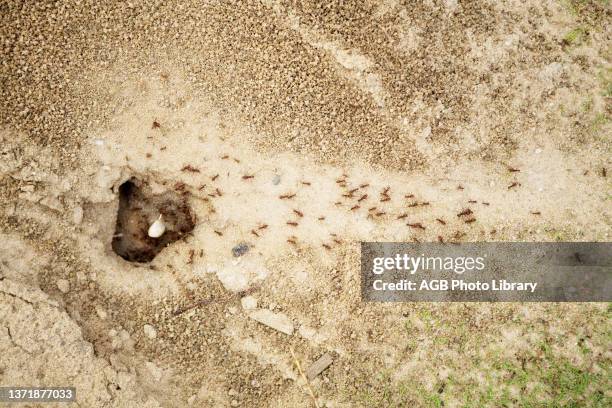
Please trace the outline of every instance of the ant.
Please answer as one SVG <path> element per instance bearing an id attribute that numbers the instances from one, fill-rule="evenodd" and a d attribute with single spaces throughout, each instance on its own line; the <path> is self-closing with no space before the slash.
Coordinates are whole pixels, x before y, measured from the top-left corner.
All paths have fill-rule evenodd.
<path id="1" fill-rule="evenodd" d="M 304 215 L 301 211 L 294 209 L 293 212 L 300 217 L 303 217 Z"/>
<path id="2" fill-rule="evenodd" d="M 461 217 L 463 216 L 472 214 L 473 212 L 470 208 L 466 209 L 457 214 L 457 217 Z"/>
<path id="3" fill-rule="evenodd" d="M 287 194 L 281 195 L 280 194 L 279 199 L 291 199 L 295 197 L 296 196 L 295 192 L 294 194 Z"/>
<path id="4" fill-rule="evenodd" d="M 186 171 L 194 173 L 200 173 L 200 170 L 190 165 L 186 165 L 180 170 L 182 171 Z"/>
<path id="5" fill-rule="evenodd" d="M 254 177 L 254 175 L 243 175 L 242 178 L 243 180 L 247 180 L 255 178 Z"/>
<path id="6" fill-rule="evenodd" d="M 408 223 L 406 225 L 412 228 L 417 229 L 425 230 L 426 228 L 420 223 Z"/>

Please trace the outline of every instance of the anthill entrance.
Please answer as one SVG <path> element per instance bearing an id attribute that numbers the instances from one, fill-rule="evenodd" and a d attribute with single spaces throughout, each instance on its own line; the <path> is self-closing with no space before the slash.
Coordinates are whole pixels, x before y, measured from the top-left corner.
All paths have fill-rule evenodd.
<path id="1" fill-rule="evenodd" d="M 167 246 L 183 237 L 194 229 L 195 219 L 184 195 L 180 195 L 173 191 L 170 191 L 160 195 L 146 194 L 148 189 L 145 183 L 133 178 L 121 185 L 119 189 L 119 206 L 115 232 L 112 242 L 113 251 L 127 261 L 144 263 L 149 262 Z M 156 220 L 161 219 L 163 223 L 163 233 L 157 237 L 155 233 L 150 236 L 149 229 Z"/>

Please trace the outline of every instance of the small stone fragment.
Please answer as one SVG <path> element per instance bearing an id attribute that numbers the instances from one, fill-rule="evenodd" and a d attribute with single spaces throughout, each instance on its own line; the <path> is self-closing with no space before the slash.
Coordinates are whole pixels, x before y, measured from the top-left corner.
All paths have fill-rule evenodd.
<path id="1" fill-rule="evenodd" d="M 69 292 L 70 288 L 70 285 L 68 280 L 64 279 L 58 279 L 56 282 L 56 284 L 58 288 L 62 293 L 66 293 Z"/>
<path id="2" fill-rule="evenodd" d="M 249 249 L 249 245 L 245 243 L 241 243 L 232 248 L 232 253 L 234 257 L 239 257 L 247 253 Z"/>
<path id="3" fill-rule="evenodd" d="M 272 180 L 273 185 L 277 185 L 280 184 L 281 179 L 280 175 L 276 174 Z"/>
<path id="4" fill-rule="evenodd" d="M 241 299 L 241 302 L 243 309 L 248 310 L 252 310 L 257 308 L 257 299 L 252 296 L 246 296 Z"/>
<path id="5" fill-rule="evenodd" d="M 309 381 L 311 381 L 327 368 L 333 363 L 333 357 L 328 353 L 326 353 L 322 356 L 315 362 L 306 370 L 306 376 Z"/>
<path id="6" fill-rule="evenodd" d="M 292 335 L 294 329 L 293 324 L 289 318 L 285 314 L 281 313 L 275 313 L 267 309 L 261 309 L 250 312 L 249 316 L 256 321 L 273 329 L 279 331 L 288 335 Z"/>
<path id="7" fill-rule="evenodd" d="M 73 210 L 73 215 L 72 213 L 73 218 L 73 222 L 77 225 L 81 223 L 83 219 L 84 214 L 83 212 L 83 208 L 80 206 L 76 206 Z"/>
<path id="8" fill-rule="evenodd" d="M 143 327 L 144 332 L 147 337 L 151 339 L 155 339 L 157 335 L 157 333 L 154 327 L 148 324 L 145 324 Z"/>

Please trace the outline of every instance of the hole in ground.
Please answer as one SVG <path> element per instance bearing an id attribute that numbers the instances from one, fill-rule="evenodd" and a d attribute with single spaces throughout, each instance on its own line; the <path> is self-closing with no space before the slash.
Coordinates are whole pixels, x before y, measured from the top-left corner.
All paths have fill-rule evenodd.
<path id="1" fill-rule="evenodd" d="M 159 195 L 146 194 L 147 189 L 143 182 L 133 178 L 121 185 L 119 189 L 119 206 L 115 232 L 112 242 L 113 251 L 127 261 L 143 263 L 150 262 L 167 246 L 183 237 L 194 229 L 195 223 L 195 217 L 188 204 L 185 196 L 172 191 Z M 156 221 L 161 213 L 165 231 L 158 239 L 148 236 L 148 230 L 152 223 Z"/>

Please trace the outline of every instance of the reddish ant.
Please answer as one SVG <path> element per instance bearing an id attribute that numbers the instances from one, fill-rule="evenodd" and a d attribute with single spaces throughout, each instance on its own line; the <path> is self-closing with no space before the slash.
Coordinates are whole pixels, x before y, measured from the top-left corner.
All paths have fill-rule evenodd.
<path id="1" fill-rule="evenodd" d="M 196 173 L 200 173 L 200 170 L 190 165 L 186 165 L 180 170 L 182 171 L 186 171 Z"/>
<path id="2" fill-rule="evenodd" d="M 257 237 L 261 236 L 253 229 L 249 232 L 255 236 Z"/>
<path id="3" fill-rule="evenodd" d="M 322 244 L 323 247 L 328 250 L 331 250 L 331 246 L 330 246 L 327 244 Z"/>
<path id="4" fill-rule="evenodd" d="M 425 230 L 426 228 L 420 223 L 408 223 L 406 225 L 412 228 L 417 229 Z"/>
<path id="5" fill-rule="evenodd" d="M 294 209 L 293 212 L 300 217 L 303 217 L 304 215 L 301 211 Z"/>
<path id="6" fill-rule="evenodd" d="M 155 119 L 152 123 L 152 129 L 157 129 L 161 127 L 161 124 L 157 121 Z"/>
<path id="7" fill-rule="evenodd" d="M 400 215 L 395 219 L 398 220 L 403 219 L 407 217 L 407 215 L 408 214 L 404 213 Z"/>
<path id="8" fill-rule="evenodd" d="M 360 208 L 360 206 L 358 205 L 356 205 L 352 207 L 349 209 L 352 211 L 354 211 Z"/>
<path id="9" fill-rule="evenodd" d="M 368 198 L 368 194 L 365 194 L 361 196 L 357 201 L 360 202 Z"/>
<path id="10" fill-rule="evenodd" d="M 404 197 L 408 199 L 413 198 L 414 198 L 414 194 L 408 194 L 404 196 Z"/>
<path id="11" fill-rule="evenodd" d="M 263 230 L 269 227 L 268 226 L 267 224 L 266 224 L 264 224 L 258 227 L 259 230 Z"/>
<path id="12" fill-rule="evenodd" d="M 297 195 L 295 194 L 283 194 L 285 195 L 281 195 L 280 194 L 279 199 L 291 199 L 295 197 Z"/>
<path id="13" fill-rule="evenodd" d="M 512 189 L 513 188 L 521 185 L 521 184 L 517 182 L 515 182 L 511 183 L 508 187 L 508 189 Z"/>
<path id="14" fill-rule="evenodd" d="M 223 160 L 225 160 L 229 158 L 229 155 L 225 155 L 220 158 Z"/>
<path id="15" fill-rule="evenodd" d="M 288 244 L 289 243 L 294 245 L 298 244 L 296 242 L 296 238 L 293 236 L 287 239 Z"/>
<path id="16" fill-rule="evenodd" d="M 223 233 L 217 230 L 214 230 L 214 234 L 215 233 L 219 236 L 223 236 Z"/>
<path id="17" fill-rule="evenodd" d="M 475 222 L 477 220 L 474 218 L 470 218 L 464 221 L 467 225 L 468 224 Z"/>
<path id="18" fill-rule="evenodd" d="M 219 174 L 217 174 L 212 177 L 211 178 L 212 181 L 215 181 L 219 176 Z"/>
<path id="19" fill-rule="evenodd" d="M 362 184 L 358 187 L 361 188 L 363 188 L 361 189 L 369 187 L 370 184 L 369 183 L 366 183 Z"/>
<path id="20" fill-rule="evenodd" d="M 306 181 L 302 181 L 301 184 L 303 185 L 310 186 L 311 184 L 311 183 Z"/>
<path id="21" fill-rule="evenodd" d="M 443 219 L 437 218 L 436 217 L 436 222 L 437 220 L 440 224 L 445 225 L 446 225 L 446 223 Z"/>
<path id="22" fill-rule="evenodd" d="M 247 180 L 255 178 L 254 177 L 254 175 L 243 175 L 242 178 L 243 180 Z"/>
<path id="23" fill-rule="evenodd" d="M 321 221 L 325 220 L 325 217 L 324 216 L 320 216 L 319 218 L 318 216 L 318 220 Z"/>
<path id="24" fill-rule="evenodd" d="M 386 214 L 386 212 L 382 211 L 378 212 L 374 215 L 378 216 L 381 216 Z"/>
<path id="25" fill-rule="evenodd" d="M 223 195 L 220 189 L 218 188 L 215 189 L 216 194 L 220 197 L 223 196 Z"/>
<path id="26" fill-rule="evenodd" d="M 541 215 L 541 212 L 539 211 L 533 211 L 535 212 L 531 212 L 531 214 L 536 215 Z"/>
<path id="27" fill-rule="evenodd" d="M 457 214 L 457 217 L 461 217 L 463 216 L 472 214 L 473 212 L 470 208 L 466 209 Z"/>
<path id="28" fill-rule="evenodd" d="M 468 203 L 474 204 L 478 202 L 475 200 L 468 200 Z"/>
<path id="29" fill-rule="evenodd" d="M 293 221 L 290 221 L 286 222 L 286 224 L 291 226 L 296 227 L 298 226 L 298 223 Z"/>
<path id="30" fill-rule="evenodd" d="M 515 168 L 511 167 L 508 167 L 509 172 L 520 172 L 520 169 Z"/>

